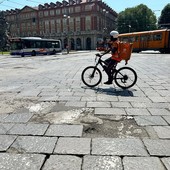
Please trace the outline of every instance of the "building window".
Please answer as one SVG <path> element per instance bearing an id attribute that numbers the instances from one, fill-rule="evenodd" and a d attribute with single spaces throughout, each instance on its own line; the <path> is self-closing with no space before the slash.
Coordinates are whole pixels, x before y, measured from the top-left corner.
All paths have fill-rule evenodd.
<path id="1" fill-rule="evenodd" d="M 43 17 L 43 12 L 41 10 L 38 15 L 40 16 L 38 17 Z"/>
<path id="2" fill-rule="evenodd" d="M 75 7 L 75 12 L 80 12 L 80 6 L 76 6 L 78 7 Z"/>
<path id="3" fill-rule="evenodd" d="M 70 7 L 69 9 L 69 13 L 73 13 L 74 11 L 73 7 Z"/>
<path id="4" fill-rule="evenodd" d="M 70 31 L 74 31 L 74 18 L 70 18 L 69 21 Z"/>
<path id="5" fill-rule="evenodd" d="M 50 10 L 50 15 L 53 16 L 54 16 L 54 10 Z"/>
<path id="6" fill-rule="evenodd" d="M 60 9 L 56 9 L 56 15 L 60 15 L 61 13 Z"/>
<path id="7" fill-rule="evenodd" d="M 47 21 L 49 20 L 45 21 L 45 32 L 48 33 L 49 33 L 49 21 Z"/>
<path id="8" fill-rule="evenodd" d="M 91 16 L 86 16 L 86 30 L 91 30 Z"/>
<path id="9" fill-rule="evenodd" d="M 61 20 L 59 19 L 57 19 L 56 22 L 57 33 L 60 33 L 61 31 Z"/>
<path id="10" fill-rule="evenodd" d="M 89 5 L 85 5 L 85 11 L 91 11 L 94 5 L 95 4 L 89 4 L 91 5 L 87 4 Z"/>
<path id="11" fill-rule="evenodd" d="M 68 14 L 68 9 L 66 8 L 62 8 L 62 14 Z"/>
<path id="12" fill-rule="evenodd" d="M 55 33 L 55 20 L 51 20 L 51 33 Z"/>
<path id="13" fill-rule="evenodd" d="M 81 31 L 85 31 L 85 17 L 82 17 L 80 21 L 82 22 L 80 22 L 81 24 Z"/>
<path id="14" fill-rule="evenodd" d="M 48 11 L 44 11 L 44 16 L 48 16 Z"/>
<path id="15" fill-rule="evenodd" d="M 75 23 L 76 27 L 76 31 L 80 31 L 80 17 L 78 17 L 75 19 L 76 25 Z"/>
<path id="16" fill-rule="evenodd" d="M 35 12 L 31 13 L 31 17 L 35 17 L 35 13 L 33 13 Z"/>

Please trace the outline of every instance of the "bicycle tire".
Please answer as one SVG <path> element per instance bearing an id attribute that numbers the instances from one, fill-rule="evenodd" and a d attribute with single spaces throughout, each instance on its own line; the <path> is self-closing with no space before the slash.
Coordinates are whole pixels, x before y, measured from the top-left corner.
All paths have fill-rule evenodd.
<path id="1" fill-rule="evenodd" d="M 81 78 L 84 84 L 89 87 L 94 87 L 98 85 L 101 81 L 102 79 L 102 74 L 101 72 L 97 67 L 93 66 L 89 66 L 87 67 L 82 71 Z M 93 74 L 95 75 L 92 75 Z"/>
<path id="2" fill-rule="evenodd" d="M 119 69 L 116 72 L 114 77 L 115 83 L 117 86 L 123 89 L 127 89 L 130 88 L 136 84 L 137 80 L 137 74 L 132 68 L 128 67 L 123 67 Z"/>

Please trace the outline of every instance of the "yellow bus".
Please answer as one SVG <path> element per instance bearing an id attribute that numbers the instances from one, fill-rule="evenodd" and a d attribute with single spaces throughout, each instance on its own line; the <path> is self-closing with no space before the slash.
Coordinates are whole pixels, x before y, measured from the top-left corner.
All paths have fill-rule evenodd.
<path id="1" fill-rule="evenodd" d="M 133 52 L 139 52 L 147 50 L 152 50 L 159 51 L 162 53 L 170 53 L 170 30 L 168 29 L 162 29 L 160 30 L 147 31 L 139 32 L 128 33 L 120 34 L 119 36 L 119 40 L 125 42 L 129 42 L 133 43 Z"/>

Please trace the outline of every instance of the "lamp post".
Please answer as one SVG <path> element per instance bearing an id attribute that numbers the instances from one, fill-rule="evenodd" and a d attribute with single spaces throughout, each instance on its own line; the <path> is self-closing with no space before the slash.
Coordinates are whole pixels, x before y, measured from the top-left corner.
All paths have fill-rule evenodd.
<path id="1" fill-rule="evenodd" d="M 131 31 L 131 25 L 129 23 L 128 27 L 129 29 L 129 34 Z"/>
<path id="2" fill-rule="evenodd" d="M 105 9 L 103 9 L 104 15 L 104 27 L 103 30 L 105 35 L 107 31 L 106 18 L 106 14 L 108 14 L 108 11 Z"/>
<path id="3" fill-rule="evenodd" d="M 67 51 L 67 55 L 69 52 L 69 23 L 68 23 L 70 16 L 65 14 L 62 16 L 65 18 L 66 28 L 67 28 L 66 32 L 66 36 L 67 40 L 66 38 L 66 44 L 64 44 L 65 47 Z"/>

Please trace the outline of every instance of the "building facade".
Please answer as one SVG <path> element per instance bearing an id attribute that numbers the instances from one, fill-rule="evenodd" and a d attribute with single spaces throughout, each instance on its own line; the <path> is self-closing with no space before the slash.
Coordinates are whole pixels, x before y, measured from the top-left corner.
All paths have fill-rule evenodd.
<path id="1" fill-rule="evenodd" d="M 63 0 L 62 2 L 50 3 L 51 4 L 46 3 L 43 5 L 40 4 L 38 7 L 32 7 L 26 6 L 22 9 L 9 10 L 5 11 L 6 19 L 10 26 L 9 32 L 11 37 L 40 37 L 45 38 L 60 39 L 64 48 L 67 44 L 71 50 L 88 50 L 95 49 L 97 40 L 104 37 L 109 34 L 110 31 L 116 28 L 117 13 L 106 4 L 100 0 L 69 0 L 67 1 Z"/>

